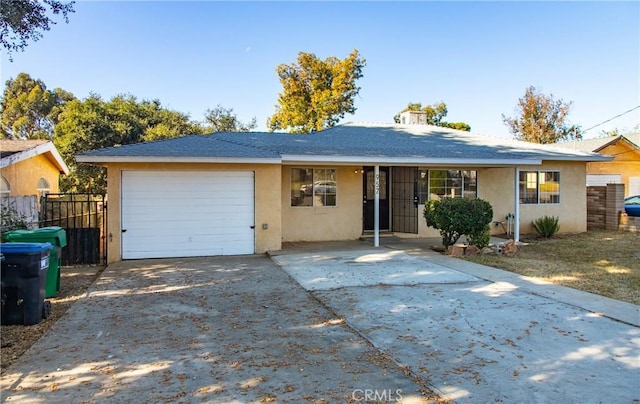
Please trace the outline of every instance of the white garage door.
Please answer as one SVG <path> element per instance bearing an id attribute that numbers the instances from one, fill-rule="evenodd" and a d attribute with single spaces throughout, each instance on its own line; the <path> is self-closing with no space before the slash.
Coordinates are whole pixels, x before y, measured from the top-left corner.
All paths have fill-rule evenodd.
<path id="1" fill-rule="evenodd" d="M 240 171 L 122 171 L 122 212 L 122 259 L 128 259 L 248 254 L 254 254 L 254 172 Z"/>

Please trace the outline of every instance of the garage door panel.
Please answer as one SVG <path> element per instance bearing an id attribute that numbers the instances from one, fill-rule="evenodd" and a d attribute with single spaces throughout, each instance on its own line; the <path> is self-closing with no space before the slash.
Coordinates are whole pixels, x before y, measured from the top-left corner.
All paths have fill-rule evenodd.
<path id="1" fill-rule="evenodd" d="M 160 237 L 150 240 L 153 245 L 142 246 L 136 250 L 131 252 L 127 259 L 152 258 L 186 257 L 195 256 L 227 255 L 248 254 L 236 240 L 225 240 L 214 245 L 203 241 L 197 242 L 192 242 L 187 244 L 178 239 L 169 242 L 163 238 Z"/>
<path id="2" fill-rule="evenodd" d="M 195 209 L 199 212 L 208 213 L 214 213 L 226 210 L 232 209 L 240 214 L 248 212 L 253 213 L 253 205 L 251 204 L 230 203 L 226 204 L 215 204 L 205 200 L 197 202 L 193 201 L 186 201 L 182 203 L 178 200 L 164 200 L 162 206 L 154 206 L 143 200 L 137 200 L 128 204 L 128 207 L 138 209 L 141 214 L 158 214 L 170 212 L 171 213 L 179 213 L 179 211 L 186 211 Z"/>
<path id="3" fill-rule="evenodd" d="M 123 259 L 245 254 L 254 254 L 254 172 L 200 171 L 123 171 L 122 176 L 122 227 L 125 231 L 122 236 L 122 249 Z"/>
<path id="4" fill-rule="evenodd" d="M 187 221 L 192 221 L 200 225 L 205 226 L 208 224 L 219 226 L 224 223 L 219 222 L 228 219 L 228 213 L 215 208 L 205 208 L 194 205 L 186 208 L 182 206 L 174 206 L 168 211 L 165 209 L 156 207 L 150 208 L 145 207 L 144 212 L 128 220 L 129 227 L 133 223 L 145 223 L 150 221 L 149 217 L 168 216 L 160 221 L 167 223 Z M 253 225 L 253 212 L 245 211 L 234 211 L 234 222 L 244 221 L 249 226 Z"/>
<path id="5" fill-rule="evenodd" d="M 133 192 L 128 192 L 130 202 L 132 206 L 148 206 L 149 199 L 162 199 L 167 203 L 172 203 L 179 206 L 190 205 L 196 205 L 200 204 L 204 201 L 211 205 L 224 206 L 231 204 L 242 204 L 242 199 L 251 197 L 251 195 L 244 195 L 227 191 L 209 192 L 203 190 L 199 191 L 184 192 L 180 191 L 178 195 L 167 195 L 166 192 L 151 192 L 144 193 L 143 191 Z M 244 201 L 245 206 L 250 202 Z"/>
<path id="6" fill-rule="evenodd" d="M 140 189 L 124 191 L 128 193 L 130 200 L 147 200 L 150 198 L 161 198 L 169 200 L 184 200 L 184 198 L 192 198 L 198 200 L 205 200 L 211 198 L 221 198 L 221 200 L 236 200 L 245 196 L 240 194 L 247 192 L 247 189 L 235 190 L 227 188 L 223 185 L 219 185 L 220 187 L 226 189 L 211 190 L 203 188 L 199 189 L 192 189 L 200 186 L 195 184 L 189 190 L 177 189 L 169 191 L 165 190 L 159 190 L 151 189 L 147 191 Z"/>
<path id="7" fill-rule="evenodd" d="M 135 251 L 130 258 L 157 258 L 180 257 L 199 256 L 222 255 L 228 255 L 232 251 L 237 254 L 247 254 L 243 249 L 238 249 L 238 240 L 226 240 L 213 245 L 203 240 L 194 240 L 188 244 L 182 243 L 182 240 L 177 239 L 172 242 L 168 242 L 162 238 L 158 238 L 152 247 L 142 247 Z M 175 251 L 178 253 L 167 253 L 170 251 Z"/>
<path id="8" fill-rule="evenodd" d="M 228 226 L 218 226 L 215 228 L 207 229 L 200 231 L 191 231 L 185 228 L 185 226 L 177 223 L 164 226 L 163 230 L 160 234 L 157 228 L 152 226 L 138 227 L 133 230 L 127 230 L 127 235 L 131 238 L 138 238 L 143 237 L 148 240 L 153 238 L 166 239 L 173 241 L 181 237 L 190 237 L 194 238 L 199 237 L 204 237 L 209 238 L 213 236 L 223 237 L 225 239 L 246 234 L 246 230 Z M 247 229 L 251 230 L 248 226 Z"/>

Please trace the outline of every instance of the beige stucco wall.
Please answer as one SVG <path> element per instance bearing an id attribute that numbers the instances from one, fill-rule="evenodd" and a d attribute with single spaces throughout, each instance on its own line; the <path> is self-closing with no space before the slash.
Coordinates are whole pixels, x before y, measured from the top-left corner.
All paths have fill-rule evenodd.
<path id="1" fill-rule="evenodd" d="M 121 213 L 120 206 L 121 174 L 123 170 L 151 170 L 164 171 L 168 170 L 185 171 L 201 171 L 206 170 L 219 171 L 242 170 L 253 171 L 255 176 L 255 253 L 263 253 L 270 250 L 277 250 L 281 249 L 282 222 L 280 205 L 282 190 L 280 179 L 281 175 L 281 165 L 213 164 L 195 164 L 121 163 L 107 164 L 107 191 L 108 197 L 107 218 L 107 254 L 109 263 L 121 260 Z M 263 224 L 267 224 L 268 228 L 263 230 Z"/>
<path id="2" fill-rule="evenodd" d="M 281 201 L 282 207 L 282 242 L 303 241 L 352 240 L 362 236 L 362 220 L 363 216 L 362 197 L 362 174 L 354 172 L 362 167 L 338 167 L 289 166 L 284 166 L 281 173 L 282 191 Z M 313 207 L 291 206 L 291 168 L 335 168 L 337 186 L 335 207 Z"/>
<path id="3" fill-rule="evenodd" d="M 290 200 L 291 167 L 285 166 L 282 170 L 282 238 L 283 242 L 302 241 L 346 240 L 359 238 L 362 233 L 362 175 L 353 172 L 359 167 L 332 167 L 338 169 L 337 207 L 292 207 Z M 582 162 L 546 162 L 541 166 L 523 166 L 519 169 L 536 171 L 552 170 L 561 172 L 560 204 L 520 204 L 520 233 L 525 234 L 533 232 L 531 221 L 546 215 L 558 216 L 560 220 L 560 232 L 586 232 L 586 164 Z M 507 214 L 515 212 L 514 199 L 514 186 L 515 168 L 475 168 L 478 173 L 478 197 L 490 202 L 494 211 L 494 221 L 505 221 Z M 439 231 L 427 226 L 422 214 L 423 206 L 418 207 L 418 234 L 396 234 L 407 237 L 439 237 Z M 496 226 L 492 224 L 492 234 L 504 234 L 504 228 L 500 225 Z M 296 166 L 296 168 L 314 168 L 308 167 Z"/>
<path id="4" fill-rule="evenodd" d="M 559 217 L 560 225 L 560 232 L 586 232 L 586 164 L 582 162 L 546 162 L 541 166 L 519 166 L 520 171 L 538 171 L 551 170 L 560 172 L 560 204 L 520 204 L 520 234 L 525 234 L 535 232 L 531 226 L 532 221 L 546 215 Z M 494 221 L 505 221 L 507 214 L 515 213 L 514 198 L 514 184 L 515 172 L 514 168 L 487 168 L 478 170 L 478 197 L 490 201 L 494 212 Z M 492 226 L 492 232 L 496 234 L 505 232 L 502 226 Z"/>
<path id="5" fill-rule="evenodd" d="M 546 215 L 559 217 L 560 223 L 560 232 L 586 232 L 586 164 L 582 162 L 546 162 L 541 166 L 522 166 L 518 168 L 522 171 L 542 171 L 547 170 L 560 171 L 560 204 L 520 204 L 520 234 L 525 234 L 534 232 L 530 222 Z M 495 222 L 504 221 L 506 227 L 506 215 L 515 213 L 514 198 L 515 193 L 514 187 L 515 170 L 512 166 L 508 168 L 476 168 L 478 175 L 478 197 L 487 201 L 492 205 Z M 419 207 L 419 237 L 439 237 L 438 231 L 427 226 L 422 214 L 423 207 Z M 492 234 L 502 234 L 506 230 L 500 225 L 491 224 Z"/>
<path id="6" fill-rule="evenodd" d="M 11 190 L 11 196 L 16 196 L 39 195 L 36 187 L 40 178 L 44 178 L 48 181 L 50 188 L 50 193 L 59 193 L 59 171 L 46 156 L 41 154 L 0 169 L 0 173 L 9 183 Z"/>
<path id="7" fill-rule="evenodd" d="M 281 249 L 282 242 L 307 241 L 348 240 L 356 239 L 362 235 L 363 210 L 362 205 L 362 173 L 355 172 L 362 167 L 294 166 L 234 164 L 167 164 L 116 163 L 108 165 L 108 262 L 121 260 L 120 217 L 120 183 L 122 170 L 250 170 L 255 172 L 255 216 L 256 232 L 255 249 L 257 253 Z M 521 166 L 519 170 L 558 170 L 561 174 L 560 196 L 561 204 L 520 205 L 520 232 L 524 234 L 532 232 L 531 221 L 545 215 L 551 215 L 560 217 L 561 232 L 586 232 L 586 163 L 547 162 L 541 166 Z M 311 207 L 291 206 L 291 168 L 336 168 L 337 202 L 335 207 Z M 503 221 L 506 215 L 514 212 L 514 188 L 515 168 L 478 168 L 478 197 L 490 202 L 494 211 L 494 221 Z M 422 214 L 423 207 L 419 207 L 418 217 L 419 231 L 417 235 L 399 235 L 411 237 L 439 237 L 437 230 L 427 227 Z M 503 233 L 505 229 L 492 225 L 492 232 L 496 234 Z M 263 224 L 267 224 L 269 229 L 263 229 Z"/>
<path id="8" fill-rule="evenodd" d="M 625 184 L 625 197 L 630 195 L 629 177 L 640 177 L 640 152 L 625 142 L 620 141 L 612 145 L 606 147 L 597 153 L 613 156 L 614 160 L 607 162 L 593 162 L 587 163 L 587 174 L 620 174 L 622 182 Z"/>

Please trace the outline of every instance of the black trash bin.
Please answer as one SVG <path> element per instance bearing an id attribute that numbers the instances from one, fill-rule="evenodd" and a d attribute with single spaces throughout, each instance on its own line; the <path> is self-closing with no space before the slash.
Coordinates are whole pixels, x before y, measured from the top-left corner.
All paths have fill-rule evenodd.
<path id="1" fill-rule="evenodd" d="M 2 238 L 9 242 L 36 243 L 51 243 L 53 247 L 50 252 L 49 257 L 49 266 L 47 274 L 47 279 L 45 293 L 45 298 L 55 297 L 60 288 L 60 277 L 61 249 L 67 245 L 66 236 L 66 232 L 63 228 L 56 226 L 47 227 L 30 230 L 14 230 L 2 234 Z"/>
<path id="2" fill-rule="evenodd" d="M 21 324 L 26 325 L 38 324 L 42 319 L 49 316 L 51 307 L 49 302 L 45 300 L 46 279 L 49 262 L 49 253 L 53 246 L 49 243 L 1 243 L 0 250 L 5 259 L 1 262 L 0 285 L 1 307 L 0 320 L 3 325 Z"/>

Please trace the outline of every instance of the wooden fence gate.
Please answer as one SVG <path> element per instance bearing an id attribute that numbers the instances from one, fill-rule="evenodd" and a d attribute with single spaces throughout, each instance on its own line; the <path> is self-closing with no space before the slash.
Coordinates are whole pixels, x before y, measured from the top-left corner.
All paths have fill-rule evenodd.
<path id="1" fill-rule="evenodd" d="M 62 249 L 61 265 L 65 266 L 89 264 L 97 264 L 102 265 L 106 264 L 106 203 L 104 195 L 81 194 L 48 194 L 42 200 L 40 227 L 59 226 L 66 230 L 67 246 Z"/>

